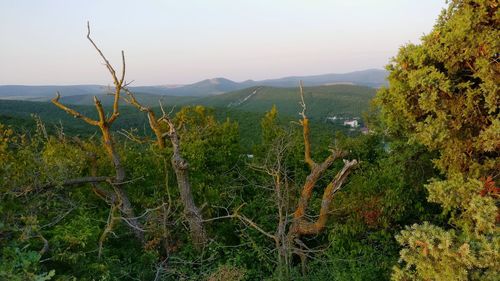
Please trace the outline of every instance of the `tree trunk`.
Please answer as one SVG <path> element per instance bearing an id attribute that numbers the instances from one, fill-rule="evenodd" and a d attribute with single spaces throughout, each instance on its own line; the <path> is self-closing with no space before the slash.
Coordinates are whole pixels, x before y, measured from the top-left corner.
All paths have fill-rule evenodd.
<path id="1" fill-rule="evenodd" d="M 171 131 L 170 137 L 173 147 L 173 155 L 171 160 L 177 179 L 179 190 L 184 207 L 184 215 L 185 215 L 189 225 L 191 238 L 196 248 L 201 249 L 205 244 L 207 239 L 200 210 L 196 205 L 193 198 L 191 186 L 188 175 L 188 165 L 186 160 L 180 155 L 179 140 L 177 133 Z"/>
<path id="2" fill-rule="evenodd" d="M 116 203 L 121 213 L 123 214 L 124 218 L 134 234 L 139 240 L 142 243 L 144 243 L 144 235 L 141 223 L 135 217 L 134 211 L 127 194 L 123 188 L 123 183 L 125 179 L 125 171 L 121 163 L 121 160 L 119 156 L 114 147 L 114 143 L 111 135 L 109 131 L 109 127 L 105 124 L 100 126 L 103 136 L 103 143 L 106 150 L 114 166 L 116 174 L 115 178 L 111 184 L 114 190 L 116 197 Z"/>
<path id="3" fill-rule="evenodd" d="M 203 223 L 203 219 L 200 211 L 196 205 L 192 194 L 192 190 L 188 174 L 188 162 L 181 156 L 180 149 L 180 140 L 175 126 L 170 118 L 165 113 L 161 118 L 157 119 L 153 110 L 140 104 L 136 99 L 132 92 L 125 88 L 124 89 L 128 96 L 127 102 L 134 106 L 141 111 L 147 113 L 149 124 L 156 137 L 157 144 L 160 149 L 164 149 L 166 146 L 165 137 L 168 136 L 172 144 L 173 152 L 171 162 L 177 178 L 178 186 L 182 202 L 184 206 L 184 214 L 189 225 L 191 238 L 196 248 L 201 249 L 205 244 L 207 239 Z M 168 133 L 163 130 L 159 123 L 164 122 L 168 125 L 169 129 Z"/>

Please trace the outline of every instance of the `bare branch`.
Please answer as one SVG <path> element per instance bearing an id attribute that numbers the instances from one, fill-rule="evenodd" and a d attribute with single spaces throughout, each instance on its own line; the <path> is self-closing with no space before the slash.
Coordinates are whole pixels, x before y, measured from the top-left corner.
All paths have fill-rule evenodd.
<path id="1" fill-rule="evenodd" d="M 142 144 L 147 143 L 151 140 L 147 137 L 144 137 L 142 138 L 138 136 L 134 135 L 133 130 L 127 131 L 124 129 L 120 130 L 122 131 L 118 131 L 118 133 L 130 140 L 130 141 Z"/>
<path id="2" fill-rule="evenodd" d="M 224 207 L 220 207 L 224 209 L 225 209 L 228 214 L 223 216 L 213 217 L 212 218 L 203 220 L 203 222 L 207 222 L 219 220 L 224 219 L 229 219 L 236 218 L 243 222 L 245 224 L 250 226 L 263 234 L 268 237 L 274 240 L 276 240 L 276 236 L 269 233 L 264 230 L 254 222 L 250 219 L 243 215 L 239 215 L 239 210 L 246 204 L 242 204 L 235 209 L 232 214 L 229 214 L 229 211 Z"/>
<path id="3" fill-rule="evenodd" d="M 139 110 L 143 112 L 148 113 L 150 110 L 150 108 L 144 106 L 138 102 L 134 94 L 127 88 L 123 88 L 128 97 L 125 101 L 130 104 L 137 108 Z"/>
<path id="4" fill-rule="evenodd" d="M 142 232 L 146 232 L 147 231 L 139 227 L 137 223 L 130 222 L 136 219 L 134 218 L 126 218 L 122 216 L 122 217 L 119 218 L 121 219 L 127 223 L 130 227 L 138 231 Z"/>
<path id="5" fill-rule="evenodd" d="M 323 229 L 326 223 L 328 218 L 330 205 L 333 199 L 335 193 L 340 189 L 350 173 L 353 167 L 357 165 L 357 160 L 347 161 L 349 160 L 344 160 L 344 167 L 339 171 L 334 179 L 328 185 L 324 191 L 321 205 L 320 212 L 318 219 L 313 223 L 305 221 L 303 217 L 298 218 L 295 231 L 300 234 L 306 235 L 317 234 Z"/>
<path id="6" fill-rule="evenodd" d="M 126 64 L 125 57 L 123 49 L 121 52 L 122 64 L 122 72 L 121 74 L 120 83 L 118 84 L 123 85 L 125 77 L 126 69 Z"/>
<path id="7" fill-rule="evenodd" d="M 165 138 L 168 136 L 172 145 L 173 151 L 171 162 L 175 172 L 181 197 L 184 207 L 184 214 L 189 225 L 191 237 L 196 247 L 199 249 L 207 243 L 206 233 L 203 225 L 203 221 L 200 209 L 195 204 L 191 189 L 188 173 L 188 163 L 182 156 L 180 152 L 180 140 L 173 122 L 165 113 L 162 107 L 163 116 L 157 120 L 154 112 L 151 108 L 141 105 L 137 100 L 132 92 L 125 87 L 124 90 L 129 98 L 125 100 L 141 111 L 147 113 L 150 126 L 156 136 L 158 146 L 162 149 L 166 147 Z M 166 130 L 160 126 L 159 122 L 165 122 L 169 127 L 168 132 L 163 131 Z"/>
<path id="8" fill-rule="evenodd" d="M 302 189 L 301 196 L 298 203 L 296 211 L 294 213 L 294 219 L 296 220 L 301 218 L 305 215 L 307 207 L 316 183 L 319 179 L 325 172 L 333 163 L 337 159 L 346 155 L 345 151 L 336 150 L 320 164 L 315 164 L 311 172 L 306 179 Z"/>
<path id="9" fill-rule="evenodd" d="M 91 43 L 104 61 L 105 63 L 105 65 L 108 69 L 112 76 L 115 86 L 120 85 L 119 81 L 116 76 L 116 73 L 114 69 L 110 63 L 107 59 L 102 52 L 94 42 L 90 36 L 91 33 L 90 24 L 87 20 L 87 38 Z"/>
<path id="10" fill-rule="evenodd" d="M 160 108 L 162 112 L 162 116 L 166 116 L 167 115 L 163 107 L 163 105 L 161 101 L 161 100 L 162 99 L 158 100 Z"/>
<path id="11" fill-rule="evenodd" d="M 156 137 L 156 141 L 158 145 L 162 149 L 166 147 L 166 145 L 164 137 L 164 133 L 159 123 L 154 112 L 151 108 L 144 106 L 138 102 L 134 94 L 127 88 L 123 88 L 123 89 L 126 93 L 128 97 L 129 98 L 124 100 L 132 105 L 142 112 L 143 112 L 147 113 L 148 119 L 148 120 L 150 127 L 153 131 Z"/>
<path id="12" fill-rule="evenodd" d="M 43 248 L 39 251 L 39 253 L 41 256 L 45 254 L 49 249 L 49 244 L 47 239 L 40 233 L 36 236 L 41 240 L 42 240 L 43 244 L 44 244 Z"/>
<path id="13" fill-rule="evenodd" d="M 242 222 L 246 223 L 261 233 L 270 238 L 274 240 L 276 240 L 276 236 L 269 233 L 264 230 L 254 222 L 246 217 L 242 215 L 236 214 L 236 218 L 240 219 Z"/>
<path id="14" fill-rule="evenodd" d="M 99 121 L 91 119 L 63 105 L 59 101 L 60 95 L 58 94 L 52 101 L 55 105 L 77 118 L 81 118 L 88 123 L 99 127 L 101 131 L 103 145 L 112 163 L 116 173 L 115 178 L 110 178 L 106 177 L 103 181 L 107 181 L 113 189 L 114 193 L 109 194 L 102 190 L 97 189 L 95 183 L 100 181 L 96 181 L 94 176 L 90 181 L 88 177 L 84 182 L 93 183 L 93 191 L 99 196 L 118 208 L 120 212 L 131 219 L 127 220 L 137 238 L 144 243 L 144 237 L 142 232 L 136 230 L 140 228 L 140 223 L 136 220 L 131 203 L 123 187 L 125 183 L 126 174 L 122 164 L 120 156 L 115 149 L 115 144 L 110 129 L 111 124 L 118 118 L 119 114 L 118 110 L 119 106 L 120 94 L 124 84 L 126 65 L 124 51 L 121 52 L 122 58 L 122 71 L 120 79 L 117 78 L 115 70 L 99 48 L 95 43 L 90 36 L 91 32 L 89 22 L 87 22 L 87 38 L 104 61 L 106 66 L 112 77 L 115 86 L 114 95 L 113 111 L 111 116 L 107 119 L 102 105 L 99 99 L 94 96 L 94 101 L 99 117 Z M 75 184 L 82 183 L 81 181 L 71 182 L 71 181 L 64 184 Z M 104 242 L 106 231 L 101 238 L 101 244 Z"/>
<path id="15" fill-rule="evenodd" d="M 304 97 L 303 84 L 301 80 L 299 86 L 301 102 L 299 102 L 300 106 L 301 104 L 302 110 L 300 114 L 303 118 L 298 122 L 302 125 L 303 129 L 304 149 L 304 159 L 311 169 L 312 169 L 317 165 L 311 157 L 311 151 L 310 134 L 309 119 L 307 118 L 306 111 L 306 105 Z"/>
<path id="16" fill-rule="evenodd" d="M 158 210 L 162 208 L 166 205 L 168 205 L 168 203 L 162 203 L 162 204 L 154 208 L 148 209 L 148 208 L 139 216 L 138 216 L 131 218 L 126 218 L 129 219 L 138 219 L 142 218 L 151 212 Z"/>
<path id="17" fill-rule="evenodd" d="M 302 117 L 302 119 L 307 119 L 306 112 L 306 105 L 304 97 L 303 87 L 303 83 L 302 79 L 299 83 L 299 88 L 301 101 L 299 102 L 300 106 L 301 104 L 302 110 L 300 113 L 300 114 Z"/>
<path id="18" fill-rule="evenodd" d="M 106 119 L 105 115 L 104 110 L 100 101 L 95 95 L 93 98 L 95 106 L 97 110 L 99 118 L 100 126 L 104 125 L 106 123 Z"/>
<path id="19" fill-rule="evenodd" d="M 287 241 L 288 245 L 284 244 L 283 248 L 289 251 L 289 245 L 296 244 L 299 248 L 292 249 L 292 252 L 297 254 L 301 257 L 303 271 L 305 268 L 305 261 L 307 257 L 307 251 L 302 250 L 308 247 L 298 239 L 301 235 L 319 234 L 325 226 L 329 215 L 330 206 L 335 193 L 340 189 L 354 166 L 358 163 L 357 160 L 348 161 L 344 160 L 344 167 L 338 172 L 336 176 L 326 187 L 324 191 L 320 211 L 318 217 L 315 222 L 310 222 L 306 216 L 306 211 L 313 192 L 314 187 L 319 179 L 333 163 L 337 159 L 345 156 L 347 153 L 341 150 L 333 150 L 331 154 L 321 163 L 317 163 L 312 159 L 311 154 L 310 133 L 309 120 L 306 114 L 306 107 L 303 86 L 302 80 L 299 86 L 300 94 L 300 104 L 302 108 L 300 114 L 303 119 L 299 121 L 303 128 L 303 137 L 305 149 L 304 154 L 305 161 L 311 170 L 305 181 L 295 212 L 293 214 L 293 219 L 287 233 Z"/>
<path id="20" fill-rule="evenodd" d="M 59 102 L 60 97 L 60 93 L 58 91 L 55 98 L 51 99 L 51 102 L 55 105 L 69 114 L 76 118 L 82 119 L 83 120 L 89 124 L 94 126 L 98 126 L 99 125 L 98 121 L 92 119 L 66 106 Z"/>
<path id="21" fill-rule="evenodd" d="M 154 281 L 159 281 L 161 277 L 161 272 L 164 271 L 164 267 L 166 264 L 168 260 L 168 258 L 164 258 L 157 266 L 157 267 L 155 275 Z"/>
<path id="22" fill-rule="evenodd" d="M 114 215 L 118 207 L 114 204 L 112 204 L 110 210 L 106 226 L 101 235 L 99 240 L 98 247 L 98 258 L 100 259 L 104 242 L 106 239 L 108 234 L 111 233 L 114 227 L 116 219 L 115 215 Z"/>
<path id="23" fill-rule="evenodd" d="M 119 115 L 119 110 L 118 112 L 120 94 L 124 81 L 126 69 L 125 57 L 123 49 L 121 52 L 122 62 L 122 71 L 120 79 L 117 78 L 115 69 L 113 67 L 103 53 L 95 43 L 90 36 L 91 32 L 89 22 L 87 22 L 87 38 L 91 43 L 96 50 L 104 61 L 106 67 L 110 73 L 112 77 L 115 87 L 113 107 L 113 112 L 110 118 L 106 121 L 110 124 L 116 120 Z"/>
<path id="24" fill-rule="evenodd" d="M 264 230 L 254 222 L 250 219 L 244 216 L 237 213 L 233 213 L 233 214 L 223 216 L 215 217 L 211 217 L 213 218 L 203 220 L 203 222 L 209 222 L 224 219 L 229 219 L 236 218 L 255 229 L 266 236 L 274 240 L 276 239 L 276 236 L 269 233 Z"/>

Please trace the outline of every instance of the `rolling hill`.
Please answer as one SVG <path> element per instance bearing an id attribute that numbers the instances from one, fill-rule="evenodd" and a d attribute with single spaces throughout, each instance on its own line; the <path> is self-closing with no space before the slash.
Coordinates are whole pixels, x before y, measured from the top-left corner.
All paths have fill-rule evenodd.
<path id="1" fill-rule="evenodd" d="M 137 100 L 142 104 L 149 106 L 159 106 L 159 101 L 166 106 L 174 106 L 187 104 L 192 103 L 200 99 L 199 97 L 183 96 L 172 96 L 156 95 L 138 92 L 134 93 Z M 89 95 L 77 95 L 73 96 L 61 96 L 60 101 L 65 104 L 80 105 L 94 105 L 93 96 Z M 101 101 L 103 105 L 112 105 L 114 98 L 112 95 L 100 94 L 96 95 Z M 128 105 L 125 101 L 121 105 Z"/>
<path id="2" fill-rule="evenodd" d="M 79 95 L 91 95 L 105 93 L 105 87 L 100 85 L 55 85 L 35 86 L 13 85 L 0 85 L 0 99 L 21 100 L 36 100 L 44 101 L 55 96 L 55 93 L 59 91 L 66 96 Z"/>
<path id="3" fill-rule="evenodd" d="M 301 109 L 299 105 L 299 95 L 298 88 L 280 88 L 264 86 L 257 86 L 213 96 L 204 97 L 176 96 L 165 96 L 140 93 L 135 94 L 138 101 L 146 105 L 155 107 L 159 105 L 159 99 L 165 107 L 179 107 L 189 105 L 200 105 L 217 108 L 223 108 L 248 112 L 262 113 L 268 110 L 275 104 L 282 115 L 295 116 Z M 310 117 L 315 118 L 322 118 L 332 115 L 343 115 L 347 117 L 360 116 L 362 112 L 368 109 L 369 103 L 374 96 L 376 90 L 370 87 L 350 85 L 329 85 L 327 86 L 304 87 L 305 97 Z M 77 95 L 73 96 L 62 96 L 60 101 L 66 104 L 79 105 L 93 105 L 93 98 L 89 95 Z M 113 96 L 109 95 L 98 95 L 103 105 L 110 106 L 113 101 Z M 122 105 L 128 105 L 124 101 Z"/>
<path id="4" fill-rule="evenodd" d="M 251 112 L 263 112 L 267 111 L 275 104 L 281 114 L 289 116 L 296 116 L 301 109 L 299 102 L 299 92 L 297 88 L 254 87 L 245 89 L 210 97 L 206 97 L 194 101 L 194 103 L 217 108 L 230 108 L 236 110 Z M 330 86 L 304 87 L 305 98 L 308 109 L 308 115 L 312 118 L 324 118 L 331 115 L 342 115 L 350 117 L 357 116 L 361 116 L 362 112 L 368 109 L 370 101 L 375 95 L 376 90 L 372 88 L 363 86 L 343 85 L 328 85 Z"/>
<path id="5" fill-rule="evenodd" d="M 327 74 L 308 76 L 295 76 L 259 81 L 255 84 L 276 87 L 296 87 L 302 80 L 305 86 L 317 86 L 333 84 L 348 84 L 365 86 L 377 88 L 387 84 L 386 80 L 387 74 L 386 70 L 376 69 L 370 69 L 366 70 L 358 71 L 348 73 L 338 74 Z"/>
<path id="6" fill-rule="evenodd" d="M 386 70 L 374 69 L 365 70 L 341 74 L 328 74 L 309 76 L 293 76 L 276 79 L 270 79 L 258 81 L 248 80 L 241 82 L 237 82 L 222 78 L 206 79 L 192 84 L 171 86 L 146 86 L 130 87 L 131 90 L 138 93 L 153 95 L 191 97 L 204 97 L 211 96 L 257 86 L 284 87 L 297 87 L 298 83 L 302 80 L 305 86 L 317 86 L 339 84 L 346 84 L 366 86 L 377 88 L 387 83 L 385 79 L 387 75 Z M 58 90 L 63 97 L 86 95 L 103 95 L 109 92 L 108 86 L 98 85 L 73 85 L 59 86 L 55 85 L 47 86 L 0 85 L 0 99 L 42 101 L 49 101 Z"/>
<path id="7" fill-rule="evenodd" d="M 202 105 L 215 108 L 215 114 L 221 121 L 229 118 L 238 122 L 245 148 L 251 148 L 260 135 L 260 118 L 276 104 L 281 121 L 286 123 L 299 118 L 298 113 L 301 109 L 299 102 L 299 92 L 297 88 L 279 88 L 263 86 L 259 86 L 208 97 L 192 97 L 162 96 L 140 93 L 136 94 L 139 101 L 153 107 L 159 115 L 158 99 L 161 99 L 165 109 L 176 111 L 185 105 Z M 332 134 L 336 129 L 350 134 L 347 128 L 343 127 L 341 121 L 336 123 L 325 122 L 328 116 L 340 116 L 348 118 L 360 117 L 363 111 L 367 110 L 371 99 L 375 94 L 375 89 L 369 87 L 348 85 L 330 85 L 304 88 L 307 107 L 307 113 L 312 122 L 315 133 L 327 133 Z M 67 133 L 71 135 L 91 135 L 98 132 L 96 128 L 70 116 L 49 102 L 41 102 L 10 100 L 0 100 L 0 123 L 31 130 L 35 127 L 32 114 L 38 115 L 47 125 L 47 129 L 54 131 L 56 126 L 62 125 Z M 115 132 L 124 129 L 136 128 L 139 134 L 150 134 L 146 115 L 122 101 L 120 108 L 120 115 L 114 127 Z M 61 98 L 61 101 L 83 114 L 96 118 L 96 112 L 90 95 L 75 95 Z M 113 97 L 109 95 L 100 95 L 103 104 L 109 111 L 112 103 Z"/>

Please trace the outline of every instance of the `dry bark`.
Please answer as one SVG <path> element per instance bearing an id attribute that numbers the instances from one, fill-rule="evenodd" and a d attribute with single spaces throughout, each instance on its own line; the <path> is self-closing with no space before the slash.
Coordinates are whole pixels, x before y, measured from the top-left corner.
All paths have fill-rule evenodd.
<path id="1" fill-rule="evenodd" d="M 335 193 L 340 190 L 350 173 L 357 164 L 357 160 L 344 160 L 344 166 L 329 183 L 325 188 L 323 192 L 321 206 L 316 221 L 309 221 L 306 216 L 308 206 L 315 188 L 318 181 L 332 165 L 334 161 L 347 156 L 346 152 L 339 149 L 333 150 L 329 156 L 320 163 L 315 162 L 311 155 L 311 149 L 309 119 L 306 114 L 306 105 L 304 99 L 303 87 L 301 82 L 300 87 L 300 95 L 302 108 L 300 124 L 303 128 L 304 154 L 304 161 L 310 169 L 310 173 L 307 177 L 302 187 L 301 193 L 294 211 L 290 220 L 287 212 L 289 209 L 287 197 L 288 195 L 288 183 L 285 169 L 282 165 L 283 159 L 283 151 L 279 152 L 275 164 L 258 168 L 273 177 L 275 198 L 278 214 L 278 224 L 274 234 L 267 232 L 251 220 L 236 212 L 231 215 L 220 218 L 237 218 L 247 225 L 255 229 L 273 240 L 278 253 L 278 270 L 283 278 L 288 278 L 290 273 L 290 267 L 293 254 L 297 254 L 301 259 L 304 272 L 307 253 L 311 250 L 299 239 L 304 235 L 315 235 L 320 233 L 326 225 L 330 212 L 329 212 Z M 284 144 L 280 143 L 277 149 L 284 150 Z"/>
<path id="2" fill-rule="evenodd" d="M 305 181 L 295 212 L 293 214 L 293 221 L 288 233 L 288 238 L 291 242 L 302 235 L 310 235 L 320 233 L 325 226 L 329 215 L 329 209 L 335 193 L 340 189 L 352 170 L 357 164 L 357 160 L 344 160 L 344 167 L 338 172 L 336 176 L 327 186 L 323 192 L 322 203 L 317 220 L 313 222 L 308 221 L 305 217 L 309 201 L 315 186 L 318 180 L 333 163 L 337 159 L 341 158 L 347 155 L 346 151 L 338 150 L 333 150 L 331 154 L 322 162 L 318 164 L 312 159 L 311 154 L 309 119 L 306 114 L 306 105 L 304 99 L 303 87 L 301 82 L 300 87 L 301 104 L 303 108 L 301 114 L 302 120 L 299 121 L 303 128 L 303 139 L 305 148 L 304 155 L 304 159 L 311 170 Z"/>
<path id="3" fill-rule="evenodd" d="M 179 191 L 184 208 L 184 214 L 189 225 L 191 239 L 197 249 L 201 249 L 207 242 L 206 232 L 204 227 L 203 220 L 200 210 L 195 203 L 189 178 L 188 163 L 186 159 L 182 157 L 180 150 L 181 142 L 177 131 L 175 125 L 171 119 L 164 112 L 162 117 L 157 120 L 155 113 L 151 108 L 141 105 L 136 99 L 133 93 L 127 89 L 124 89 L 128 97 L 126 101 L 141 111 L 146 113 L 148 117 L 148 122 L 156 137 L 156 143 L 160 149 L 164 149 L 166 146 L 165 138 L 168 137 L 171 143 L 173 152 L 171 159 L 171 163 L 177 178 Z M 159 123 L 164 122 L 168 127 L 168 132 Z"/>
<path id="4" fill-rule="evenodd" d="M 142 244 L 144 241 L 144 236 L 140 222 L 135 217 L 133 209 L 127 194 L 124 189 L 124 183 L 126 175 L 119 154 L 116 152 L 115 145 L 110 129 L 112 125 L 119 115 L 119 106 L 120 94 L 125 85 L 124 81 L 126 68 L 124 52 L 121 52 L 122 58 L 122 69 L 121 76 L 118 77 L 115 70 L 98 47 L 90 37 L 90 27 L 87 22 L 88 33 L 87 38 L 91 43 L 104 61 L 106 66 L 112 77 L 114 85 L 114 99 L 112 113 L 110 117 L 106 117 L 104 110 L 100 101 L 95 95 L 94 102 L 98 115 L 98 121 L 90 118 L 60 103 L 60 95 L 58 92 L 56 97 L 51 100 L 54 105 L 76 118 L 79 118 L 91 125 L 98 127 L 102 134 L 102 142 L 105 150 L 112 163 L 115 170 L 115 175 L 112 179 L 107 180 L 113 188 L 114 194 L 107 196 L 112 200 L 111 204 L 116 205 L 127 221 L 132 231 Z M 87 178 L 87 182 L 94 183 L 99 182 L 94 179 Z M 78 179 L 67 181 L 76 184 L 78 183 Z"/>

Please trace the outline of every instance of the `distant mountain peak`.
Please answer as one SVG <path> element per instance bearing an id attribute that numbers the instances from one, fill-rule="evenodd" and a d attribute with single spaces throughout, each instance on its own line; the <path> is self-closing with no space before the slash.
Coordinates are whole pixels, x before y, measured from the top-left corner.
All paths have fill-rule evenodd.
<path id="1" fill-rule="evenodd" d="M 238 83 L 236 82 L 235 82 L 229 79 L 221 77 L 217 77 L 209 79 L 208 78 L 208 82 L 215 85 L 225 83 Z"/>
<path id="2" fill-rule="evenodd" d="M 211 78 L 213 79 L 209 79 L 209 82 L 212 84 L 220 84 L 221 80 L 220 82 L 220 78 Z"/>
<path id="3" fill-rule="evenodd" d="M 145 94 L 179 96 L 210 96 L 257 86 L 267 86 L 281 88 L 298 87 L 299 81 L 303 81 L 305 86 L 333 85 L 340 84 L 360 85 L 377 88 L 387 84 L 386 78 L 388 73 L 384 70 L 380 69 L 367 69 L 348 73 L 332 74 L 327 74 L 303 76 L 292 76 L 275 79 L 259 80 L 261 81 L 248 80 L 241 82 L 237 82 L 221 77 L 216 77 L 185 85 L 177 85 L 143 86 L 131 87 L 132 90 Z M 60 91 L 62 96 L 85 95 L 94 95 L 102 94 L 108 91 L 108 87 L 100 85 L 37 86 L 5 85 L 0 85 L 0 98 L 21 99 L 40 97 L 53 97 L 56 91 Z"/>

